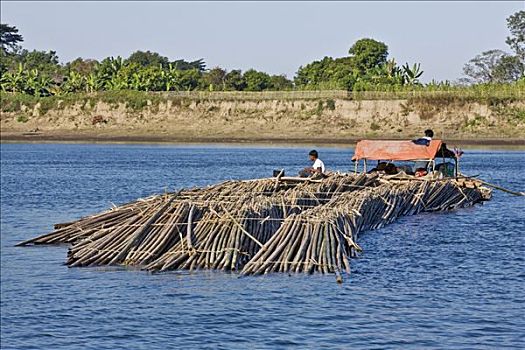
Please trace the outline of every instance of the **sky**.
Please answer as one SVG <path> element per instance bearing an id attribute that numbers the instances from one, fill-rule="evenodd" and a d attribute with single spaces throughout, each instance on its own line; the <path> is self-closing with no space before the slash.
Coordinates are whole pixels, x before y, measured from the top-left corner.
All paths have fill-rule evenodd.
<path id="1" fill-rule="evenodd" d="M 24 38 L 23 47 L 28 49 L 55 50 L 63 63 L 78 57 L 100 59 L 109 56 L 127 57 L 136 50 L 151 50 L 175 60 L 181 58 L 188 60 L 203 58 L 209 68 L 219 66 L 229 70 L 254 68 L 273 74 L 284 74 L 292 79 L 298 67 L 325 56 L 340 57 L 348 54 L 348 50 L 357 39 L 368 37 L 385 42 L 389 48 L 389 58 L 394 58 L 399 64 L 418 62 L 424 72 L 422 80 L 427 82 L 433 79 L 454 81 L 461 77 L 463 65 L 477 54 L 490 49 L 508 50 L 505 40 L 508 34 L 506 18 L 517 11 L 525 9 L 524 1 L 506 2 L 502 1 L 430 2 L 416 1 L 396 2 L 298 2 L 147 2 L 103 1 L 83 2 L 7 1 L 0 2 L 1 22 L 16 26 Z"/>

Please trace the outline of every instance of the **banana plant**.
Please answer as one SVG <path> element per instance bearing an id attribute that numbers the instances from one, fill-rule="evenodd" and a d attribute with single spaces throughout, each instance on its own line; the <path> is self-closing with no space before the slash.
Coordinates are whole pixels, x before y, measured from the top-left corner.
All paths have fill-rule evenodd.
<path id="1" fill-rule="evenodd" d="M 93 93 L 93 92 L 101 90 L 103 86 L 103 80 L 100 79 L 96 74 L 92 73 L 91 73 L 85 78 L 86 84 L 85 83 L 86 92 Z"/>
<path id="2" fill-rule="evenodd" d="M 121 78 L 117 77 L 114 77 L 114 78 L 108 81 L 105 86 L 107 90 L 113 90 L 111 91 L 121 90 L 125 90 L 127 87 L 127 82 Z"/>
<path id="3" fill-rule="evenodd" d="M 171 91 L 172 89 L 179 90 L 180 70 L 174 65 L 170 63 L 166 72 L 165 81 L 165 82 L 166 91 Z"/>
<path id="4" fill-rule="evenodd" d="M 24 92 L 24 79 L 25 81 L 24 72 L 24 65 L 20 63 L 16 71 L 14 72 L 7 72 L 2 75 L 2 90 L 12 92 Z"/>
<path id="5" fill-rule="evenodd" d="M 41 75 L 38 79 L 39 91 L 39 95 L 42 96 L 47 96 L 51 95 L 51 89 L 53 85 L 53 83 L 52 79 L 46 76 Z"/>
<path id="6" fill-rule="evenodd" d="M 13 74 L 9 72 L 5 72 L 0 78 L 0 84 L 2 91 L 7 92 L 16 92 L 16 87 L 15 89 L 16 84 L 14 83 Z"/>
<path id="7" fill-rule="evenodd" d="M 24 72 L 24 76 L 23 87 L 22 92 L 32 95 L 39 96 L 40 88 L 38 79 L 39 77 L 39 73 L 37 69 L 34 69 Z"/>
<path id="8" fill-rule="evenodd" d="M 115 75 L 123 68 L 124 64 L 123 59 L 119 56 L 118 56 L 115 58 L 111 57 L 110 60 L 110 65 L 113 75 Z"/>
<path id="9" fill-rule="evenodd" d="M 115 71 L 115 72 L 111 77 L 111 79 L 106 82 L 105 87 L 108 90 L 123 90 L 128 89 L 129 86 L 127 73 L 120 69 L 121 70 Z"/>
<path id="10" fill-rule="evenodd" d="M 171 91 L 176 85 L 179 73 L 177 69 L 175 69 L 171 63 L 170 63 L 167 69 L 165 70 L 161 70 L 160 74 L 160 78 L 165 91 Z"/>
<path id="11" fill-rule="evenodd" d="M 402 85 L 403 83 L 403 73 L 402 69 L 398 66 L 394 59 L 390 59 L 392 60 L 387 61 L 385 65 L 384 66 L 384 70 L 385 70 L 388 77 L 391 82 L 396 85 Z"/>
<path id="12" fill-rule="evenodd" d="M 48 92 L 50 95 L 59 96 L 60 96 L 64 94 L 62 89 L 61 86 L 54 84 L 53 84 L 48 88 Z"/>
<path id="13" fill-rule="evenodd" d="M 420 85 L 419 79 L 423 73 L 423 72 L 420 68 L 420 64 L 414 64 L 411 68 L 407 62 L 402 68 L 403 72 L 404 82 L 407 85 Z"/>
<path id="14" fill-rule="evenodd" d="M 139 73 L 141 72 L 136 72 L 132 74 L 130 81 L 130 86 L 133 90 L 142 91 L 143 89 L 143 82 L 142 75 Z"/>
<path id="15" fill-rule="evenodd" d="M 100 82 L 96 84 L 105 89 L 110 90 L 120 89 L 123 84 L 122 83 L 121 78 L 117 79 L 119 81 L 115 81 L 116 77 L 121 70 L 124 66 L 124 62 L 120 56 L 115 57 L 117 58 L 111 57 L 107 58 L 102 61 L 96 68 L 96 76 L 98 81 Z"/>
<path id="16" fill-rule="evenodd" d="M 65 77 L 65 81 L 62 85 L 62 89 L 64 93 L 69 93 L 83 91 L 85 88 L 85 77 L 79 73 L 74 71 L 70 71 L 68 75 Z"/>
<path id="17" fill-rule="evenodd" d="M 12 73 L 6 72 L 0 76 L 0 87 L 3 92 L 7 92 L 11 91 L 11 83 L 10 85 L 11 78 L 11 74 Z"/>

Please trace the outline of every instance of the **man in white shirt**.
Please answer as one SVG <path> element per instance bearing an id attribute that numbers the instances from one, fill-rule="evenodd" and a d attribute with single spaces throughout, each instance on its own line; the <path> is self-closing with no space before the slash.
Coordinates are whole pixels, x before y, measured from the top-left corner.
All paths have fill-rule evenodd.
<path id="1" fill-rule="evenodd" d="M 309 177 L 315 174 L 323 174 L 325 171 L 325 166 L 323 162 L 318 158 L 318 152 L 315 150 L 313 150 L 309 152 L 309 158 L 313 163 L 312 167 L 308 167 L 300 171 L 299 175 L 302 177 Z"/>

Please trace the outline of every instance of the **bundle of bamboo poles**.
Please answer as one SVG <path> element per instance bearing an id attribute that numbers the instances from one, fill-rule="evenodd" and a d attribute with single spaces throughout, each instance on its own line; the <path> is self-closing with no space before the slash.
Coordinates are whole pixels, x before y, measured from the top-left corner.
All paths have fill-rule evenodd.
<path id="1" fill-rule="evenodd" d="M 259 274 L 273 272 L 312 272 L 335 273 L 340 277 L 342 271 L 350 272 L 349 257 L 353 257 L 361 249 L 356 243 L 358 232 L 380 228 L 401 216 L 416 214 L 423 211 L 447 210 L 472 205 L 482 199 L 478 189 L 462 188 L 451 182 L 422 182 L 416 181 L 395 184 L 389 183 L 373 188 L 364 189 L 356 193 L 346 193 L 334 198 L 324 206 L 317 207 L 289 217 L 282 224 L 279 229 L 272 237 L 246 265 L 243 270 L 242 274 Z"/>
<path id="2" fill-rule="evenodd" d="M 445 210 L 473 204 L 481 200 L 480 191 L 475 188 L 463 188 L 453 181 L 386 181 L 377 175 L 334 174 L 328 178 L 316 181 L 280 178 L 275 178 L 245 181 L 229 181 L 208 187 L 187 189 L 146 198 L 70 223 L 61 225 L 53 232 L 23 242 L 18 245 L 69 243 L 70 247 L 67 262 L 69 266 L 123 265 L 136 266 L 152 271 L 164 271 L 178 269 L 216 269 L 241 271 L 245 274 L 258 274 L 272 272 L 312 272 L 335 273 L 340 276 L 343 271 L 350 272 L 349 261 L 360 249 L 356 242 L 358 232 L 380 227 L 403 215 L 411 215 L 426 210 Z"/>
<path id="3" fill-rule="evenodd" d="M 311 207 L 322 205 L 339 193 L 354 191 L 365 187 L 378 185 L 377 176 L 363 175 L 335 175 L 325 181 L 292 183 L 278 182 L 274 179 L 266 179 L 250 181 L 231 181 L 209 187 L 184 190 L 139 200 L 63 226 L 53 232 L 21 243 L 20 245 L 69 243 L 73 244 L 69 251 L 67 262 L 69 266 L 89 266 L 119 264 L 147 266 L 154 271 L 178 268 L 205 268 L 240 269 L 277 230 L 285 217 Z"/>

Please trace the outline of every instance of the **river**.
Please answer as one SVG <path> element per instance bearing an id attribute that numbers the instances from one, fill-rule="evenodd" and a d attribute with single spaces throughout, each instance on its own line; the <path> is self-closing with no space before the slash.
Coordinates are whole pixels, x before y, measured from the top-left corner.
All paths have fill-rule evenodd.
<path id="1" fill-rule="evenodd" d="M 493 201 L 467 209 L 406 217 L 382 229 L 364 233 L 358 242 L 364 251 L 359 259 L 352 260 L 352 273 L 342 285 L 335 284 L 334 276 L 277 274 L 266 276 L 239 278 L 236 274 L 213 272 L 151 274 L 141 271 L 118 268 L 69 268 L 64 265 L 67 250 L 65 246 L 14 248 L 16 243 L 51 230 L 54 223 L 67 221 L 152 194 L 184 187 L 211 184 L 224 180 L 270 176 L 274 169 L 285 168 L 289 175 L 308 164 L 306 147 L 273 147 L 197 145 L 8 144 L 1 144 L 1 349 L 165 349 L 169 348 L 256 349 L 296 348 L 301 349 L 422 349 L 429 348 L 466 349 L 525 348 L 525 199 L 495 191 Z M 461 162 L 463 172 L 509 188 L 525 191 L 525 151 L 468 149 Z M 351 148 L 321 148 L 317 150 L 329 169 L 346 171 L 351 169 Z"/>

